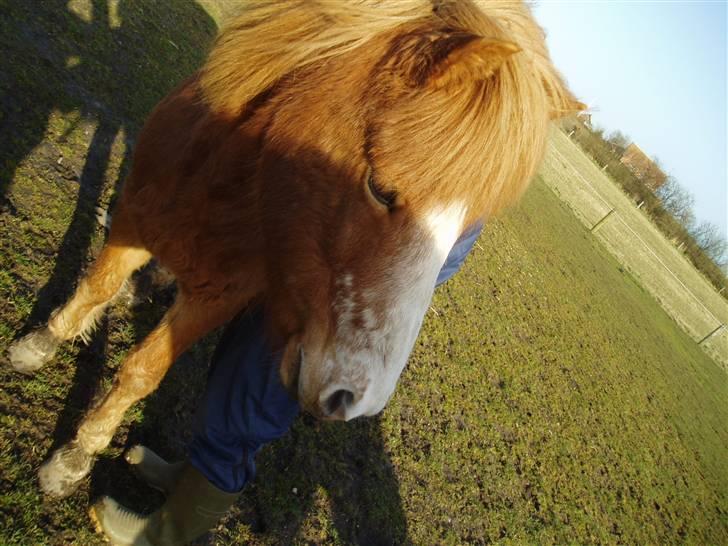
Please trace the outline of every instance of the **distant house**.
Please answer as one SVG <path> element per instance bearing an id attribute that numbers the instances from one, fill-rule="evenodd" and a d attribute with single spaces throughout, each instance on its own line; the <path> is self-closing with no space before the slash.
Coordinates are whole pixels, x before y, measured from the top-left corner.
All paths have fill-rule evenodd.
<path id="1" fill-rule="evenodd" d="M 665 183 L 667 176 L 652 159 L 645 154 L 636 144 L 632 143 L 627 147 L 620 160 L 630 171 L 650 189 L 654 192 Z"/>

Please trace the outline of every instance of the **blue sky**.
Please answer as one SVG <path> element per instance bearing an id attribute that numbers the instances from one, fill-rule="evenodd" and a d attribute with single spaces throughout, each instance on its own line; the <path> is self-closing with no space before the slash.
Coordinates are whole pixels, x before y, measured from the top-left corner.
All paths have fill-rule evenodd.
<path id="1" fill-rule="evenodd" d="M 663 167 L 694 195 L 696 218 L 710 220 L 728 234 L 728 177 L 726 169 L 727 145 L 726 81 L 727 49 L 726 34 L 727 2 L 610 1 L 606 2 L 541 0 L 535 5 L 534 14 L 547 33 L 547 41 L 553 59 L 577 96 L 594 109 L 592 120 L 609 131 L 618 129 L 625 133 L 647 153 L 658 157 Z"/>

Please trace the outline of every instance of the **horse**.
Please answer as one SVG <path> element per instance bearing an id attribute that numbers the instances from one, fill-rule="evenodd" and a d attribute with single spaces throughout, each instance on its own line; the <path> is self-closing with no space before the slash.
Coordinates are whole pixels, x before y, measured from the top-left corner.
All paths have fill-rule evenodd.
<path id="1" fill-rule="evenodd" d="M 412 348 L 433 292 L 436 276 L 454 242 L 467 227 L 497 214 L 521 196 L 543 157 L 551 119 L 582 109 L 549 59 L 543 32 L 524 3 L 498 0 L 418 0 L 335 2 L 324 0 L 249 1 L 221 32 L 203 67 L 156 105 L 139 135 L 130 172 L 116 205 L 107 242 L 67 303 L 52 313 L 47 324 L 15 342 L 9 352 L 12 367 L 28 374 L 50 361 L 61 342 L 86 336 L 127 278 L 154 257 L 177 278 L 177 298 L 155 329 L 129 352 L 107 393 L 84 416 L 72 440 L 57 449 L 38 471 L 42 491 L 54 497 L 68 496 L 90 471 L 96 454 L 107 446 L 128 408 L 154 390 L 177 357 L 196 341 L 252 305 L 263 305 L 270 339 L 281 352 L 280 377 L 302 408 L 318 418 L 347 420 L 380 412 L 390 398 Z"/>

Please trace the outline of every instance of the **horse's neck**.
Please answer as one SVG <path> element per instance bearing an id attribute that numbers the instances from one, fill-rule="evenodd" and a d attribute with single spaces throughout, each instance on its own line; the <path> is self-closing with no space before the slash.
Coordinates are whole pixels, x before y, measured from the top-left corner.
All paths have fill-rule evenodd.
<path id="1" fill-rule="evenodd" d="M 125 206 L 132 210 L 141 241 L 181 282 L 192 286 L 203 280 L 207 283 L 245 283 L 248 276 L 260 277 L 263 244 L 258 193 L 255 180 L 256 162 L 259 155 L 259 135 L 265 124 L 264 112 L 236 118 L 225 118 L 211 113 L 199 99 L 194 78 L 181 86 L 163 100 L 148 119 L 138 141 L 133 169 L 122 198 Z"/>

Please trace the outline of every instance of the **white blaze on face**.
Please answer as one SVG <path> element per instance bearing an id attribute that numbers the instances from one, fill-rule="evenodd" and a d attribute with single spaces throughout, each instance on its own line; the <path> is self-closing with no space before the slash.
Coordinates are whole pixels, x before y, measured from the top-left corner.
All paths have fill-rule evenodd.
<path id="1" fill-rule="evenodd" d="M 402 248 L 391 271 L 389 280 L 381 286 L 357 292 L 357 279 L 350 274 L 343 275 L 337 282 L 337 294 L 334 305 L 338 317 L 334 344 L 326 353 L 322 368 L 325 386 L 321 393 L 321 401 L 342 388 L 356 394 L 353 403 L 346 408 L 345 419 L 375 414 L 382 410 L 392 394 L 414 344 L 430 302 L 438 274 L 464 226 L 465 206 L 456 204 L 431 210 L 420 222 L 424 234 L 413 246 Z M 386 317 L 377 317 L 373 310 L 386 308 Z M 355 327 L 354 318 L 359 318 Z"/>

